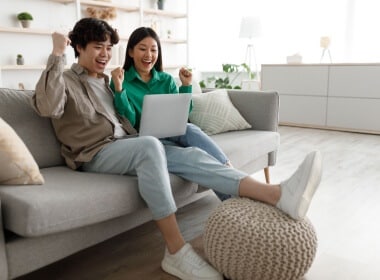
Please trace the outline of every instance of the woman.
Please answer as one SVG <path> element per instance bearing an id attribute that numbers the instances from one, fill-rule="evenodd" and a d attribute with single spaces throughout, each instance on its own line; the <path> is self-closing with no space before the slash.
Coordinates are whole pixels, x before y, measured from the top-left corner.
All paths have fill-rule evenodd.
<path id="1" fill-rule="evenodd" d="M 170 74 L 163 72 L 161 46 L 159 38 L 153 29 L 146 27 L 140 27 L 133 32 L 129 38 L 126 53 L 126 57 L 123 69 L 119 68 L 112 71 L 112 77 L 111 88 L 116 92 L 114 103 L 119 114 L 127 118 L 138 131 L 140 123 L 143 99 L 145 94 L 160 94 L 165 93 L 180 94 L 191 94 L 192 88 L 191 84 L 192 80 L 192 72 L 182 67 L 179 71 L 179 75 L 182 85 L 178 88 L 173 78 Z M 226 155 L 214 141 L 196 125 L 188 123 L 186 131 L 184 135 L 175 137 L 165 138 L 181 146 L 186 147 L 194 146 L 206 151 L 224 165 L 232 166 Z M 215 192 L 220 199 L 225 200 L 231 196 Z"/>

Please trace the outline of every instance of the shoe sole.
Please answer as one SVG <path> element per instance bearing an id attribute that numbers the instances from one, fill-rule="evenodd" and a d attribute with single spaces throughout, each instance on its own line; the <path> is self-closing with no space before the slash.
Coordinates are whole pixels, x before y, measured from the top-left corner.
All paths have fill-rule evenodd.
<path id="1" fill-rule="evenodd" d="M 168 265 L 163 261 L 161 264 L 161 268 L 167 273 L 175 276 L 181 279 L 187 280 L 191 280 L 189 278 L 185 278 L 185 277 L 182 273 L 182 272 L 176 269 L 169 265 Z"/>
<path id="2" fill-rule="evenodd" d="M 182 280 L 197 280 L 201 279 L 198 277 L 190 277 L 190 278 L 186 275 L 185 275 L 180 271 L 163 261 L 161 263 L 161 268 L 167 273 L 177 277 L 181 279 Z M 212 279 L 217 280 L 222 280 L 225 278 L 221 277 L 222 278 L 217 277 Z M 211 279 L 209 278 L 201 278 L 202 279 Z"/>
<path id="3" fill-rule="evenodd" d="M 321 153 L 317 151 L 313 153 L 313 156 L 311 160 L 312 162 L 309 170 L 310 170 L 311 173 L 309 174 L 307 183 L 302 195 L 300 198 L 297 214 L 298 214 L 298 219 L 302 219 L 305 217 L 311 202 L 312 198 L 314 195 L 316 190 L 319 185 L 321 180 L 322 170 L 322 162 Z"/>

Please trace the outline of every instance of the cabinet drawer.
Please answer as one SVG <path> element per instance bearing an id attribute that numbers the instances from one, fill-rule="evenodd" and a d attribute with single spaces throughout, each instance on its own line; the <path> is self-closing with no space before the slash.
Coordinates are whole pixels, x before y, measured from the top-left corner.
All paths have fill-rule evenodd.
<path id="1" fill-rule="evenodd" d="M 279 114 L 280 122 L 285 123 L 290 123 L 302 125 L 302 124 L 324 126 L 326 123 L 326 107 L 327 97 L 301 96 L 294 96 L 280 95 L 280 107 Z"/>
<path id="2" fill-rule="evenodd" d="M 376 99 L 369 99 L 347 98 L 334 98 L 330 97 L 328 101 L 327 126 L 332 127 L 343 128 L 347 128 L 355 130 L 370 131 L 375 131 L 380 132 L 380 100 Z"/>
<path id="3" fill-rule="evenodd" d="M 380 66 L 365 66 L 356 65 L 352 66 L 330 66 L 329 92 L 329 96 L 336 97 L 343 97 L 376 98 L 380 98 Z"/>
<path id="4" fill-rule="evenodd" d="M 270 66 L 262 65 L 262 90 L 273 90 L 277 91 L 281 94 L 303 95 L 322 96 L 327 96 L 328 76 L 328 66 L 320 66 L 316 65 L 304 66 Z"/>

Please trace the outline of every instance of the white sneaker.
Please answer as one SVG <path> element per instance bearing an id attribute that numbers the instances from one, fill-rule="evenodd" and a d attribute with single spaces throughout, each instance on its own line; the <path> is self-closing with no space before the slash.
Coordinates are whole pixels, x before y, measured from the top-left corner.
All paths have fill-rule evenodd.
<path id="1" fill-rule="evenodd" d="M 162 269 L 168 273 L 173 275 L 181 279 L 186 280 L 223 280 L 222 274 L 217 271 L 196 253 L 190 244 L 186 243 L 178 252 L 174 254 L 170 254 L 166 248 L 165 255 L 163 260 L 161 264 Z"/>
<path id="2" fill-rule="evenodd" d="M 299 220 L 304 218 L 308 209 L 313 196 L 321 180 L 322 168 L 322 161 L 320 151 L 315 151 L 308 154 L 302 163 L 291 177 L 285 181 L 281 183 L 281 196 L 279 201 L 276 206 L 294 219 Z"/>

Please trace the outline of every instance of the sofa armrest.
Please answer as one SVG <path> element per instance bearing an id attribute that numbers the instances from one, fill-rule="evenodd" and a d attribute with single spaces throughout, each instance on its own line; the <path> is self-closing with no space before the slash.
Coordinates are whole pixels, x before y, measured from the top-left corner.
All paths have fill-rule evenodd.
<path id="1" fill-rule="evenodd" d="M 2 222 L 1 202 L 1 199 L 0 202 L 0 246 L 0 280 L 4 280 L 8 279 L 8 263 L 6 255 L 5 241 L 4 234 L 4 230 Z"/>
<path id="2" fill-rule="evenodd" d="M 232 90 L 228 90 L 229 96 L 232 102 L 246 120 L 252 125 L 252 129 L 257 130 L 274 131 L 278 131 L 279 117 L 279 96 L 277 92 L 271 91 L 254 91 Z"/>

